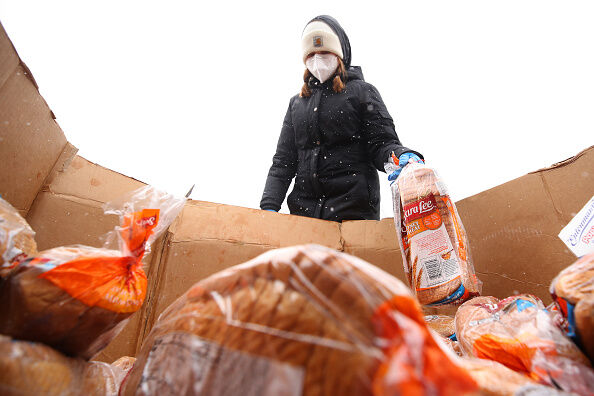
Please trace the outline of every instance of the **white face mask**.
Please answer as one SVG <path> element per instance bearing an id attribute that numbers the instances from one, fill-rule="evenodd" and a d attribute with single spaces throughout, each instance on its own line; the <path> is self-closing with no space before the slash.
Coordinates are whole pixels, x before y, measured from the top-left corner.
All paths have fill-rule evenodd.
<path id="1" fill-rule="evenodd" d="M 331 53 L 325 54 L 315 54 L 306 59 L 306 67 L 319 81 L 323 83 L 327 80 L 333 75 L 336 70 L 338 66 L 338 60 L 337 56 Z"/>

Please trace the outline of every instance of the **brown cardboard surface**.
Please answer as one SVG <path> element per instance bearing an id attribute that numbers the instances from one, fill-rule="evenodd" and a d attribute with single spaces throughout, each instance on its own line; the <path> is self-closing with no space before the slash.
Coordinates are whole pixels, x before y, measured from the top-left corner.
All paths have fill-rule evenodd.
<path id="1" fill-rule="evenodd" d="M 80 156 L 76 156 L 67 167 L 58 171 L 54 174 L 52 183 L 44 188 L 35 201 L 27 217 L 28 222 L 36 232 L 36 240 L 40 250 L 66 245 L 79 244 L 98 247 L 102 245 L 99 237 L 112 230 L 117 224 L 118 220 L 116 216 L 104 216 L 102 207 L 104 203 L 142 186 L 143 183 L 107 169 L 88 161 Z"/>
<path id="2" fill-rule="evenodd" d="M 557 236 L 560 231 L 594 193 L 594 184 L 592 180 L 594 169 L 594 148 L 589 148 L 565 163 L 526 175 L 458 202 L 457 206 L 469 237 L 476 271 L 483 284 L 483 294 L 502 298 L 519 292 L 535 294 L 546 302 L 550 300 L 548 289 L 550 282 L 557 273 L 576 259 Z"/>
<path id="3" fill-rule="evenodd" d="M 537 171 L 541 178 L 554 204 L 556 213 L 558 213 L 565 226 L 577 213 L 594 194 L 594 146 L 584 150 L 575 156 L 567 160 L 557 164 L 549 168 Z"/>
<path id="4" fill-rule="evenodd" d="M 39 194 L 27 216 L 27 220 L 36 233 L 36 239 L 39 250 L 44 250 L 55 247 L 76 244 L 99 247 L 103 244 L 98 237 L 115 228 L 118 221 L 117 216 L 104 216 L 100 202 L 81 199 L 75 196 L 71 196 L 54 194 L 48 191 L 44 191 Z"/>
<path id="5" fill-rule="evenodd" d="M 266 211 L 200 201 L 191 201 L 184 209 L 181 215 L 181 220 L 173 224 L 171 231 L 175 236 L 174 241 L 180 241 L 206 239 L 224 240 L 246 244 L 256 244 L 277 247 L 289 246 L 292 244 L 312 242 L 312 234 L 316 236 L 317 243 L 337 249 L 341 248 L 339 232 L 340 225 L 334 222 L 275 213 Z"/>
<path id="6" fill-rule="evenodd" d="M 0 89 L 0 135 L 2 139 L 0 146 L 0 157 L 2 161 L 3 171 L 0 175 L 0 194 L 18 209 L 22 214 L 26 214 L 37 194 L 50 174 L 67 145 L 66 138 L 57 124 L 53 119 L 51 112 L 30 79 L 25 74 L 25 70 L 19 64 Z"/>
<path id="7" fill-rule="evenodd" d="M 0 22 L 0 91 L 6 81 L 14 72 L 16 68 L 20 62 L 18 55 Z"/>
<path id="8" fill-rule="evenodd" d="M 393 219 L 387 218 L 380 221 L 347 221 L 342 223 L 341 230 L 341 234 L 343 241 L 343 248 L 344 252 L 357 256 L 375 265 L 406 283 L 406 280 L 403 269 L 401 253 L 400 252 Z"/>
<path id="9" fill-rule="evenodd" d="M 477 274 L 483 283 L 483 294 L 502 297 L 521 292 L 532 293 L 545 298 L 548 293 L 547 289 L 552 276 L 543 270 L 551 255 L 557 254 L 556 249 L 550 245 L 556 237 L 554 231 L 560 223 L 538 175 L 527 175 L 513 181 L 461 201 L 457 205 L 461 217 L 469 237 L 471 252 Z"/>
<path id="10" fill-rule="evenodd" d="M 102 203 L 107 202 L 135 189 L 139 188 L 145 184 L 139 181 L 89 161 L 80 156 L 75 156 L 66 168 L 56 173 L 48 188 L 53 194 L 67 195 L 90 200 L 97 201 Z"/>

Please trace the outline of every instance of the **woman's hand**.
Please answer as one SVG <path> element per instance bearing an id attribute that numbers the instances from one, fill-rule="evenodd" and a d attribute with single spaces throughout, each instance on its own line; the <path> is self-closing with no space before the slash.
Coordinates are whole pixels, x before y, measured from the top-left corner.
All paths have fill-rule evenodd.
<path id="1" fill-rule="evenodd" d="M 407 152 L 400 155 L 398 159 L 398 168 L 388 176 L 388 181 L 395 181 L 400 174 L 402 170 L 407 164 L 415 162 L 419 162 L 424 164 L 424 160 L 417 155 L 411 152 Z"/>

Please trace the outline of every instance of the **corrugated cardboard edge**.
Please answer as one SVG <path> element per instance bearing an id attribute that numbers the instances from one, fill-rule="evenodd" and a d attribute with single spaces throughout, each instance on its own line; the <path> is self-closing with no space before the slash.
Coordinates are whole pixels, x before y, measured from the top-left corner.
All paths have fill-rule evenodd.
<path id="1" fill-rule="evenodd" d="M 540 176 L 541 181 L 558 219 L 561 224 L 567 224 L 572 218 L 571 214 L 564 212 L 561 208 L 561 203 L 555 197 L 552 187 L 546 177 L 553 172 L 560 169 L 573 164 L 590 152 L 594 150 L 594 146 L 590 146 L 572 157 L 556 163 L 548 167 L 531 172 L 528 174 L 536 174 Z"/>
<path id="2" fill-rule="evenodd" d="M 553 164 L 551 166 L 539 169 L 528 173 L 529 174 L 539 173 L 562 167 L 571 164 L 591 150 L 593 150 L 594 149 L 594 145 L 584 149 L 577 154 L 571 157 Z"/>
<path id="3" fill-rule="evenodd" d="M 160 280 L 166 267 L 164 262 L 168 256 L 167 251 L 170 247 L 173 234 L 168 229 L 159 245 L 159 249 L 153 250 L 153 255 L 147 276 L 149 283 L 147 289 L 147 293 L 142 311 L 137 338 L 136 354 L 138 353 L 145 338 L 151 330 L 151 324 L 156 322 L 156 314 L 155 309 L 156 305 L 154 302 L 161 291 L 162 283 L 158 281 Z M 176 221 L 178 221 L 180 216 L 177 217 Z"/>

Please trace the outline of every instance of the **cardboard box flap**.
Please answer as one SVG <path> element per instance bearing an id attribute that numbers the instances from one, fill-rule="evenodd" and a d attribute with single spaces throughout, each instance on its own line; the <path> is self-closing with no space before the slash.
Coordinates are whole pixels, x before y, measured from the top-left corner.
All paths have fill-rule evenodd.
<path id="1" fill-rule="evenodd" d="M 341 235 L 343 239 L 345 248 L 350 247 L 363 247 L 371 249 L 386 250 L 395 250 L 399 251 L 399 247 L 393 218 L 386 218 L 379 221 L 367 220 L 346 221 L 341 224 Z"/>
<path id="2" fill-rule="evenodd" d="M 68 142 L 60 128 L 52 118 L 49 109 L 33 85 L 24 75 L 24 70 L 18 66 L 16 70 L 0 90 L 0 134 L 2 141 L 0 148 L 0 158 L 2 158 L 2 166 L 0 170 L 0 194 L 19 210 L 22 214 L 26 214 L 37 194 L 50 176 L 52 171 L 61 167 L 60 162 L 68 162 L 63 154 L 72 154 L 75 149 L 71 146 L 67 146 Z"/>
<path id="3" fill-rule="evenodd" d="M 76 151 L 74 147 L 68 144 L 63 132 L 55 121 L 55 117 L 38 91 L 36 83 L 27 67 L 22 63 L 2 26 L 0 24 L 0 110 L 0 135 L 1 139 L 0 152 L 2 163 L 0 170 L 0 194 L 25 216 L 35 198 L 54 170 L 63 166 Z"/>
<path id="4" fill-rule="evenodd" d="M 526 175 L 458 202 L 457 207 L 469 237 L 476 270 L 484 285 L 483 294 L 496 296 L 500 298 L 519 293 L 533 293 L 548 302 L 549 298 L 548 286 L 558 272 L 576 259 L 557 236 L 560 231 L 594 193 L 594 150 L 589 148 L 568 160 Z"/>
<path id="5" fill-rule="evenodd" d="M 45 186 L 35 200 L 27 216 L 28 221 L 37 234 L 36 239 L 40 250 L 64 245 L 81 244 L 93 246 L 101 246 L 100 237 L 115 227 L 118 221 L 117 216 L 105 216 L 102 207 L 104 203 L 136 189 L 144 185 L 144 183 L 95 164 L 79 156 L 73 156 L 68 152 L 59 158 L 65 157 L 70 160 L 61 162 L 54 170 L 51 179 L 51 184 Z"/>
<path id="6" fill-rule="evenodd" d="M 577 155 L 567 160 L 557 164 L 549 168 L 541 170 L 537 173 L 541 178 L 546 190 L 552 201 L 555 213 L 557 214 L 561 223 L 555 235 L 569 222 L 594 194 L 594 146 L 581 152 Z"/>
<path id="7" fill-rule="evenodd" d="M 0 22 L 0 89 L 2 88 L 9 77 L 13 74 L 20 62 L 19 57 L 12 43 L 8 37 L 6 32 Z"/>
<path id="8" fill-rule="evenodd" d="M 144 185 L 145 183 L 109 169 L 92 162 L 80 156 L 76 155 L 72 159 L 66 168 L 59 169 L 55 172 L 49 185 L 45 187 L 50 193 L 76 197 L 83 199 L 95 201 L 102 203 L 107 202 Z"/>
<path id="9" fill-rule="evenodd" d="M 539 169 L 529 173 L 538 173 L 566 166 L 571 164 L 577 160 L 581 157 L 587 155 L 591 155 L 594 150 L 594 146 L 591 146 L 581 151 L 576 155 L 562 161 L 557 162 L 550 166 L 545 168 Z"/>
<path id="10" fill-rule="evenodd" d="M 190 201 L 185 207 L 180 218 L 170 229 L 173 235 L 172 242 L 176 242 L 208 239 L 261 245 L 272 247 L 280 247 L 306 243 L 316 243 L 336 249 L 341 250 L 340 225 L 334 222 L 275 213 L 260 210 L 213 203 L 202 201 Z"/>
<path id="11" fill-rule="evenodd" d="M 341 224 L 341 237 L 343 241 L 343 248 L 344 252 L 357 256 L 373 264 L 396 277 L 407 284 L 403 269 L 401 253 L 399 247 L 393 218 L 387 218 L 380 221 L 367 220 L 361 221 L 346 221 Z"/>

